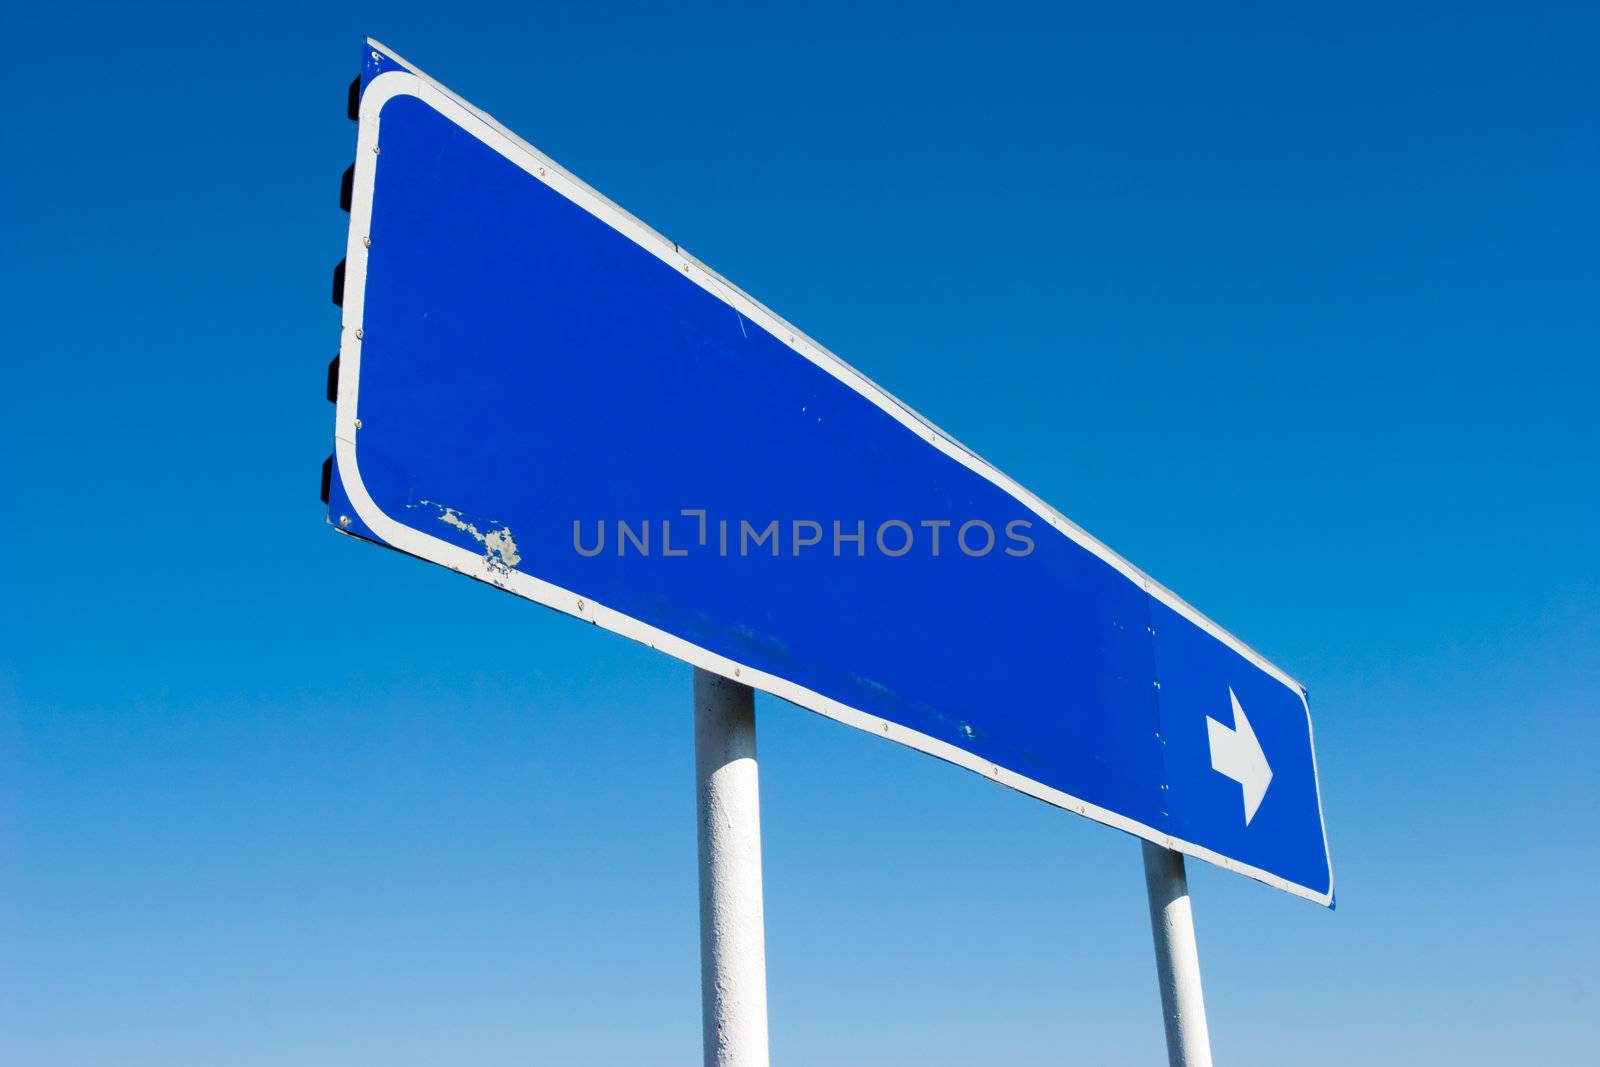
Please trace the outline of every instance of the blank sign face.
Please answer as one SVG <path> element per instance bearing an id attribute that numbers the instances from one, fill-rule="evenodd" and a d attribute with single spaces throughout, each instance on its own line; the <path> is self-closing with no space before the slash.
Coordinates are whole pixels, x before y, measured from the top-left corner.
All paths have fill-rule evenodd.
<path id="1" fill-rule="evenodd" d="M 1063 808 L 1329 905 L 1333 893 L 1307 706 L 1300 686 L 1111 551 L 698 262 L 399 60 L 372 50 L 364 73 L 346 274 L 331 519 L 339 528 L 459 571 L 866 731 L 935 755 Z"/>

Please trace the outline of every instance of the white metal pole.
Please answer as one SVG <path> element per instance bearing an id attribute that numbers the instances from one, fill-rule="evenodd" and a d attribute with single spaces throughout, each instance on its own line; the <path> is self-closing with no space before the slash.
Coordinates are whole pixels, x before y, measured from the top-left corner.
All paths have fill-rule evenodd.
<path id="1" fill-rule="evenodd" d="M 758 781 L 752 689 L 697 667 L 694 672 L 695 726 L 704 1064 L 708 1067 L 766 1067 L 769 1063 Z"/>
<path id="2" fill-rule="evenodd" d="M 1201 982 L 1193 916 L 1182 855 L 1147 841 L 1143 843 L 1143 858 L 1170 1067 L 1211 1067 L 1212 1059 Z"/>

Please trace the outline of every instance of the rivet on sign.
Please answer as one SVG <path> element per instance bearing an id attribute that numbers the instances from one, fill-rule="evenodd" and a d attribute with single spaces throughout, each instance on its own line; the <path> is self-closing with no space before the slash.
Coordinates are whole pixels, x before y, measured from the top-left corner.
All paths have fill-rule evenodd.
<path id="1" fill-rule="evenodd" d="M 373 149 L 374 154 L 379 154 L 379 146 L 375 145 L 374 144 Z"/>
<path id="2" fill-rule="evenodd" d="M 585 608 L 585 601 L 580 598 L 577 602 L 578 611 L 582 612 Z"/>
<path id="3" fill-rule="evenodd" d="M 357 340 L 361 340 L 363 336 L 363 332 L 361 328 L 357 328 L 355 332 L 355 336 Z"/>
<path id="4" fill-rule="evenodd" d="M 377 51 L 372 51 L 371 54 L 373 61 L 381 61 L 381 56 Z"/>
<path id="5" fill-rule="evenodd" d="M 359 429 L 362 427 L 362 422 L 359 418 L 355 418 L 353 422 L 354 428 Z"/>
<path id="6" fill-rule="evenodd" d="M 540 176 L 544 176 L 546 173 L 545 167 L 541 166 L 537 169 Z"/>
<path id="7" fill-rule="evenodd" d="M 350 525 L 351 521 L 349 517 L 345 515 L 341 515 L 339 519 L 339 525 L 342 527 L 347 527 Z"/>
<path id="8" fill-rule="evenodd" d="M 735 667 L 734 672 L 735 677 L 740 677 L 740 669 L 737 667 Z"/>
<path id="9" fill-rule="evenodd" d="M 370 236 L 363 238 L 363 246 L 370 249 L 372 242 Z"/>

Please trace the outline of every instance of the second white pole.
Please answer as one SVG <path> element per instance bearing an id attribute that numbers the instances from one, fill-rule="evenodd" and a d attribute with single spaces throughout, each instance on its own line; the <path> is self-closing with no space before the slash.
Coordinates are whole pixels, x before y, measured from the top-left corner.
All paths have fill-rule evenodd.
<path id="1" fill-rule="evenodd" d="M 1143 858 L 1170 1067 L 1212 1067 L 1212 1058 L 1201 981 L 1193 916 L 1182 855 L 1147 841 L 1143 843 Z"/>
<path id="2" fill-rule="evenodd" d="M 758 777 L 752 688 L 695 667 L 694 688 L 704 1064 L 708 1067 L 765 1067 L 769 1064 Z"/>

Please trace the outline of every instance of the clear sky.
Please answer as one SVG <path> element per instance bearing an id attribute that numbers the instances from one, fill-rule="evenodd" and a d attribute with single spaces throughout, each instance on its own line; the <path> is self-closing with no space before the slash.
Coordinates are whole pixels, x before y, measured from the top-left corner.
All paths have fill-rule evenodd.
<path id="1" fill-rule="evenodd" d="M 1222 1064 L 1567 1063 L 1595 1049 L 1600 707 L 1597 294 L 1596 9 L 1580 4 L 886 5 L 427 5 L 8 5 L 1 48 L 7 73 L 0 452 L 7 501 L 0 534 L 0 1064 L 665 1064 L 698 1062 L 700 1011 L 688 667 L 432 566 L 332 534 L 316 491 L 333 424 L 322 381 L 339 334 L 328 285 L 346 235 L 336 193 L 356 136 L 342 109 L 366 33 L 383 40 L 810 333 L 1294 674 L 1310 688 L 1340 907 L 1333 913 L 1198 862 L 1189 864 L 1214 1047 Z M 1163 1041 L 1136 840 L 765 696 L 759 700 L 773 1060 L 789 1065 L 1156 1063 Z"/>

